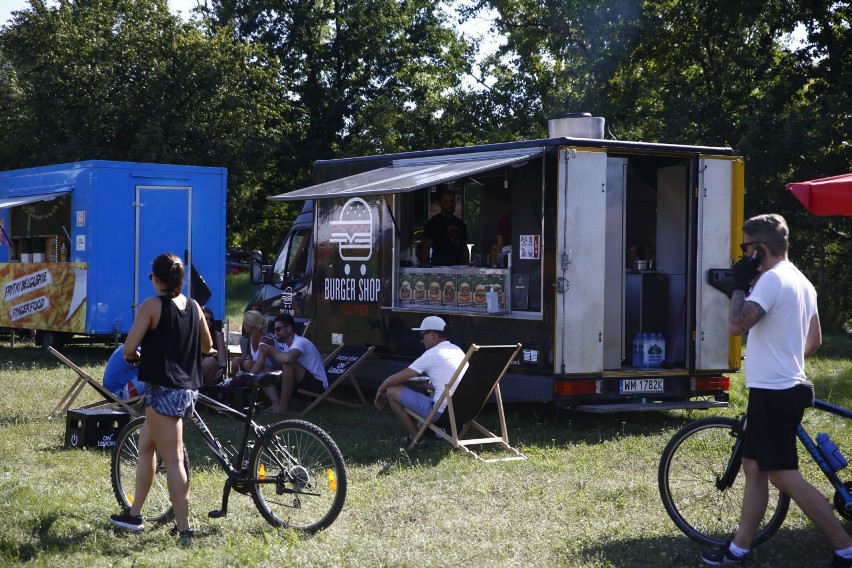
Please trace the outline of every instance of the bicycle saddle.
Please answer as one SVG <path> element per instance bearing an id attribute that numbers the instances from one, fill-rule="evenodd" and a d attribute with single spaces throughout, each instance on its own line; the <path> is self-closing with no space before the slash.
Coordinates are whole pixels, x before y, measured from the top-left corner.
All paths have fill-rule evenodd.
<path id="1" fill-rule="evenodd" d="M 233 378 L 250 383 L 256 388 L 260 388 L 277 385 L 280 381 L 281 373 L 280 369 L 275 371 L 270 371 L 254 374 L 246 372 L 240 372 Z"/>

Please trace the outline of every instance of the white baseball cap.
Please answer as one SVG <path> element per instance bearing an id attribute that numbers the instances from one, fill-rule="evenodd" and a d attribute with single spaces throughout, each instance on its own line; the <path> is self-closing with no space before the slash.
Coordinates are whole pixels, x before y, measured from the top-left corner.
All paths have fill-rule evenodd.
<path id="1" fill-rule="evenodd" d="M 420 327 L 412 328 L 412 330 L 417 331 L 435 331 L 444 332 L 447 326 L 445 322 L 442 318 L 435 316 L 429 316 L 424 318 L 422 322 Z"/>

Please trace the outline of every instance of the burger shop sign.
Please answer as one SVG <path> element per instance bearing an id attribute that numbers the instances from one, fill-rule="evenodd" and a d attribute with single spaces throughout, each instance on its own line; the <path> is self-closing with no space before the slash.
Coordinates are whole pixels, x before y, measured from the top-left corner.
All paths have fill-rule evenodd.
<path id="1" fill-rule="evenodd" d="M 374 249 L 373 234 L 373 212 L 367 202 L 358 197 L 349 200 L 339 209 L 339 213 L 333 214 L 327 228 L 331 232 L 328 241 L 337 247 L 337 258 L 342 261 L 342 276 L 328 277 L 324 279 L 324 299 L 330 301 L 342 301 L 375 302 L 379 300 L 381 291 L 381 279 L 367 276 L 367 266 L 373 256 Z M 371 270 L 375 272 L 375 267 L 371 266 Z"/>

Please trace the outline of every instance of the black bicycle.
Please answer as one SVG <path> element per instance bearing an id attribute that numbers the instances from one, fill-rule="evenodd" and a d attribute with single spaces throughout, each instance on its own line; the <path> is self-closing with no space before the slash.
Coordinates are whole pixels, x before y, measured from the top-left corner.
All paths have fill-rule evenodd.
<path id="1" fill-rule="evenodd" d="M 736 532 L 739 522 L 744 486 L 744 475 L 740 475 L 742 455 L 742 435 L 746 426 L 746 417 L 742 414 L 739 418 L 710 417 L 691 422 L 674 434 L 663 451 L 658 470 L 659 491 L 666 511 L 679 529 L 692 539 L 711 546 L 724 544 Z M 852 482 L 843 482 L 826 461 L 817 444 L 800 424 L 796 434 L 810 457 L 814 460 L 835 490 L 833 500 L 836 512 L 845 519 L 852 520 Z M 781 527 L 789 508 L 790 498 L 770 484 L 769 505 L 753 542 L 755 547 L 773 535 Z M 821 400 L 816 400 L 813 408 L 852 420 L 852 411 L 833 405 Z"/>
<path id="2" fill-rule="evenodd" d="M 275 527 L 284 527 L 312 533 L 330 526 L 342 510 L 347 491 L 347 476 L 343 456 L 332 438 L 319 427 L 306 421 L 289 419 L 267 426 L 260 425 L 253 421 L 260 389 L 280 383 L 280 370 L 254 375 L 245 373 L 238 376 L 253 387 L 249 399 L 248 409 L 245 414 L 199 393 L 198 403 L 242 423 L 242 438 L 239 447 L 226 450 L 211 432 L 195 408 L 190 419 L 227 475 L 220 509 L 209 512 L 209 518 L 226 517 L 230 490 L 250 495 L 263 518 Z M 140 417 L 128 423 L 118 435 L 112 454 L 111 479 L 114 494 L 120 506 L 127 511 L 133 503 L 140 429 L 146 418 Z M 165 470 L 158 455 L 157 468 L 151 490 L 145 502 L 143 514 L 147 522 L 160 523 L 169 520 L 173 515 L 167 488 Z M 189 475 L 189 458 L 184 450 L 185 469 Z"/>

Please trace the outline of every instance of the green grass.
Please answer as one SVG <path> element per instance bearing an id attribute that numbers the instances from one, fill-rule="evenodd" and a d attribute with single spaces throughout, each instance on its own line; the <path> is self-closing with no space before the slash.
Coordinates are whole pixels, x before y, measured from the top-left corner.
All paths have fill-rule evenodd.
<path id="1" fill-rule="evenodd" d="M 229 517 L 211 520 L 205 513 L 219 506 L 224 475 L 214 466 L 190 428 L 187 443 L 192 465 L 191 516 L 197 537 L 190 546 L 180 546 L 165 528 L 149 527 L 142 535 L 115 531 L 106 518 L 118 510 L 109 481 L 109 455 L 98 451 L 63 449 L 64 417 L 50 418 L 50 412 L 75 375 L 50 356 L 24 343 L 12 349 L 3 344 L 0 354 L 0 566 L 26 562 L 36 566 L 161 566 L 166 565 L 255 566 L 694 566 L 702 548 L 679 533 L 662 508 L 657 489 L 657 462 L 671 433 L 690 420 L 711 414 L 685 411 L 647 414 L 589 415 L 560 410 L 547 405 L 514 405 L 506 408 L 511 441 L 529 457 L 528 461 L 481 464 L 441 444 L 410 453 L 400 450 L 393 441 L 403 433 L 390 413 L 373 409 L 347 410 L 324 404 L 308 417 L 331 433 L 347 459 L 351 484 L 344 511 L 331 528 L 311 538 L 269 527 L 257 513 L 249 497 L 232 493 Z M 758 564 L 766 566 L 824 566 L 831 550 L 818 531 L 794 508 L 778 535 L 758 550 Z M 818 396 L 852 407 L 850 344 L 846 338 L 827 338 L 826 349 L 809 362 L 809 373 L 816 383 Z M 838 419 L 810 411 L 805 421 L 812 433 L 824 429 L 852 458 L 852 429 Z M 100 376 L 110 348 L 75 345 L 66 354 L 94 376 Z M 734 376 L 733 406 L 718 413 L 734 415 L 742 411 L 742 377 Z M 95 401 L 94 392 L 85 391 L 78 403 Z M 496 415 L 487 409 L 485 421 L 495 426 Z M 212 426 L 221 432 L 223 419 L 211 419 Z M 816 481 L 810 466 L 804 472 Z"/>
<path id="2" fill-rule="evenodd" d="M 243 272 L 235 275 L 227 275 L 225 282 L 226 295 L 225 310 L 225 317 L 230 320 L 232 329 L 238 329 L 247 303 L 258 287 L 258 286 L 251 283 L 247 272 Z"/>

